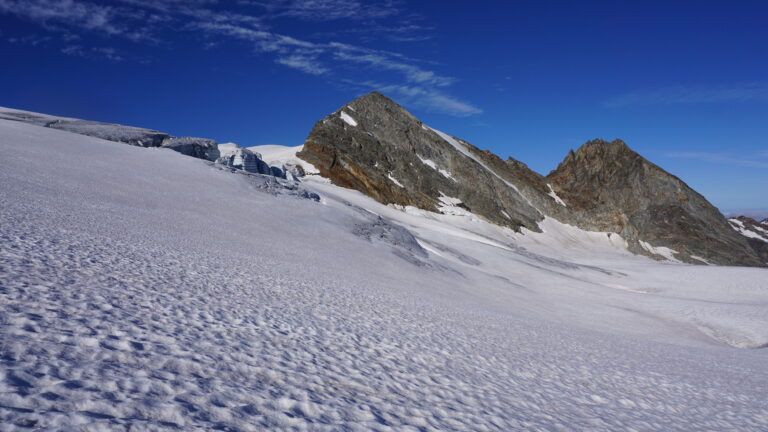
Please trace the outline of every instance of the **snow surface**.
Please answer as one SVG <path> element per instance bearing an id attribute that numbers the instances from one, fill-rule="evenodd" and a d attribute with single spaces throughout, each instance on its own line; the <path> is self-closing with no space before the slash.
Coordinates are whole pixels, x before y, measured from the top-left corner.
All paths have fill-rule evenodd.
<path id="1" fill-rule="evenodd" d="M 728 220 L 731 224 L 731 227 L 745 237 L 757 239 L 762 241 L 768 243 L 768 232 L 759 227 L 755 227 L 753 228 L 763 232 L 765 234 L 760 234 L 752 229 L 745 226 L 742 221 L 734 218 Z"/>
<path id="2" fill-rule="evenodd" d="M 557 431 L 660 430 L 764 431 L 768 419 L 766 350 L 736 350 L 768 344 L 768 270 L 662 263 L 628 253 L 620 236 L 583 231 L 548 218 L 541 223 L 544 233 L 516 233 L 467 215 L 448 215 L 382 205 L 365 196 L 311 176 L 303 185 L 322 195 L 323 203 L 259 191 L 246 176 L 214 168 L 213 164 L 166 150 L 151 150 L 0 119 L 0 331 L 0 422 L 3 430 L 202 430 Z M 386 231 L 397 225 L 408 230 L 426 252 L 407 254 L 401 235 L 388 243 L 358 233 L 372 222 Z M 41 154 L 47 154 L 46 170 L 33 170 Z"/>
<path id="3" fill-rule="evenodd" d="M 135 127 L 84 120 L 73 118 L 55 116 L 8 108 L 0 107 L 0 119 L 14 120 L 57 129 L 101 138 L 113 141 L 128 142 L 132 141 L 144 143 L 141 145 L 148 145 L 155 140 L 159 140 L 154 144 L 160 146 L 163 133 L 153 130 Z"/>
<path id="4" fill-rule="evenodd" d="M 311 164 L 297 157 L 296 154 L 303 149 L 303 145 L 292 147 L 277 145 L 262 145 L 258 146 L 247 147 L 249 150 L 261 154 L 263 160 L 271 166 L 297 165 L 301 165 L 307 174 L 314 175 L 319 174 L 319 170 Z"/>
<path id="5" fill-rule="evenodd" d="M 348 124 L 354 127 L 356 127 L 358 123 L 357 122 L 357 121 L 344 111 L 341 111 L 340 116 L 343 121 Z"/>
<path id="6" fill-rule="evenodd" d="M 433 169 L 437 170 L 437 167 L 434 161 L 428 159 L 424 159 L 418 156 L 417 156 L 423 164 L 424 164 L 428 166 Z"/>
<path id="7" fill-rule="evenodd" d="M 550 184 L 547 184 L 547 185 L 549 189 L 548 195 L 552 197 L 555 201 L 557 203 L 565 207 L 567 207 L 566 203 L 558 196 Z"/>
<path id="8" fill-rule="evenodd" d="M 654 246 L 647 242 L 639 240 L 641 247 L 648 252 L 655 255 L 661 256 L 670 261 L 679 262 L 679 261 L 674 255 L 678 252 L 670 248 L 661 246 Z"/>
<path id="9" fill-rule="evenodd" d="M 419 156 L 417 155 L 421 162 L 426 165 L 433 169 L 438 171 L 441 175 L 454 181 L 457 181 L 453 176 L 451 173 L 446 170 L 438 168 L 435 162 L 431 160 L 427 159 L 423 159 Z"/>
<path id="10" fill-rule="evenodd" d="M 392 173 L 388 173 L 387 178 L 396 185 L 401 188 L 404 188 L 404 186 L 395 178 L 390 174 Z"/>
<path id="11" fill-rule="evenodd" d="M 438 208 L 442 214 L 444 214 L 469 217 L 471 221 L 477 221 L 481 220 L 478 217 L 459 205 L 463 204 L 461 200 L 457 198 L 447 196 L 441 192 L 438 198 L 441 204 Z M 418 214 L 422 210 L 415 208 L 408 208 L 411 213 Z"/>
<path id="12" fill-rule="evenodd" d="M 230 142 L 226 143 L 222 143 L 218 144 L 218 148 L 220 153 L 220 157 L 227 157 L 237 153 L 237 150 L 241 148 L 238 144 Z"/>

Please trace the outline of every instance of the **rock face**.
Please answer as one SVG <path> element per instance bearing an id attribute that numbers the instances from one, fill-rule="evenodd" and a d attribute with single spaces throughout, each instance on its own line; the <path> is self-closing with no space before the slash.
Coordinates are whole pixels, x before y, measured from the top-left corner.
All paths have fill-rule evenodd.
<path id="1" fill-rule="evenodd" d="M 524 164 L 511 158 L 505 161 L 464 141 L 427 127 L 402 107 L 379 93 L 374 92 L 354 100 L 315 124 L 298 156 L 316 167 L 321 175 L 341 186 L 358 190 L 383 203 L 454 213 L 468 211 L 491 222 L 518 230 L 524 227 L 539 232 L 538 222 L 546 216 L 589 230 L 617 233 L 627 240 L 631 251 L 659 259 L 668 258 L 691 263 L 760 266 L 764 264 L 744 238 L 734 231 L 718 210 L 683 182 L 634 152 L 621 141 L 591 141 L 576 151 L 571 151 L 557 169 L 546 176 L 533 172 Z"/>
<path id="2" fill-rule="evenodd" d="M 575 152 L 571 151 L 555 170 L 546 177 L 556 192 L 568 205 L 571 213 L 567 220 L 585 229 L 618 233 L 630 243 L 630 249 L 637 253 L 647 252 L 653 255 L 665 255 L 657 247 L 668 248 L 676 252 L 675 258 L 688 262 L 705 260 L 712 263 L 731 265 L 757 265 L 761 264 L 747 243 L 731 229 L 722 214 L 703 197 L 678 179 L 633 151 L 621 140 L 612 141 L 594 140 L 585 144 Z"/>
<path id="3" fill-rule="evenodd" d="M 768 264 L 768 218 L 760 222 L 746 216 L 740 216 L 727 220 L 736 231 L 746 238 L 747 242 L 755 251 L 759 257 L 764 263 Z"/>
<path id="4" fill-rule="evenodd" d="M 459 140 L 428 128 L 402 107 L 379 93 L 372 93 L 354 101 L 315 124 L 298 156 L 316 167 L 322 175 L 339 185 L 359 190 L 381 202 L 436 211 L 447 205 L 463 208 L 492 222 L 518 230 L 523 227 L 539 232 L 537 222 L 544 217 L 531 203 L 504 179 L 492 171 Z"/>

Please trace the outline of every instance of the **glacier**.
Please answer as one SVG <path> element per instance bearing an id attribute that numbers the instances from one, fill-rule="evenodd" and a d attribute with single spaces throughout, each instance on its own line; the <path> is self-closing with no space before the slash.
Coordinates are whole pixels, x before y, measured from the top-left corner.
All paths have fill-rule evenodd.
<path id="1" fill-rule="evenodd" d="M 764 431 L 768 418 L 766 358 L 768 341 L 768 269 L 662 263 L 630 253 L 619 235 L 583 231 L 547 217 L 540 225 L 542 232 L 514 232 L 463 212 L 440 213 L 382 205 L 358 192 L 333 185 L 308 166 L 301 183 L 229 170 L 167 149 L 148 149 L 0 118 L 0 374 L 0 422 L 3 430 L 320 430 L 435 431 L 439 430 L 658 431 L 723 430 Z M 295 148 L 271 146 L 257 149 L 270 164 L 277 160 L 298 164 Z M 295 192 L 298 188 L 317 195 L 317 201 Z M 40 155 L 50 155 L 41 169 Z"/>

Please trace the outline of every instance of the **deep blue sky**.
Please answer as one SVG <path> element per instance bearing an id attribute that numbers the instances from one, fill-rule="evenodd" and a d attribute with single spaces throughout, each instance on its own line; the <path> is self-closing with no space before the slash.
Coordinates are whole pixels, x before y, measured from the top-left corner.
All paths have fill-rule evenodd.
<path id="1" fill-rule="evenodd" d="M 489 1 L 485 2 L 316 0 L 255 1 L 193 0 L 129 0 L 106 2 L 79 0 L 0 0 L 0 106 L 154 128 L 174 134 L 204 136 L 245 145 L 300 145 L 315 121 L 359 95 L 377 89 L 404 105 L 426 123 L 504 156 L 512 156 L 545 175 L 573 148 L 592 138 L 621 138 L 647 158 L 682 178 L 723 210 L 768 207 L 768 2 L 538 1 Z"/>

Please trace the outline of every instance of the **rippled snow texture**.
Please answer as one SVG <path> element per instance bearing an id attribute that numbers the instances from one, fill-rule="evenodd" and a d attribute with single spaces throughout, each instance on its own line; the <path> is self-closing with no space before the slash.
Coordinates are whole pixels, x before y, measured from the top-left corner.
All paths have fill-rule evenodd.
<path id="1" fill-rule="evenodd" d="M 701 304 L 676 299 L 696 298 L 696 290 L 671 291 L 695 267 L 653 262 L 613 251 L 615 266 L 607 269 L 567 260 L 568 245 L 547 257 L 535 251 L 550 237 L 484 238 L 482 227 L 474 232 L 435 215 L 397 214 L 430 250 L 430 265 L 418 266 L 401 258 L 391 246 L 373 243 L 351 232 L 360 213 L 332 196 L 334 185 L 316 184 L 324 203 L 258 192 L 244 178 L 167 150 L 138 148 L 0 119 L 0 339 L 0 422 L 3 430 L 213 430 L 236 431 L 284 430 L 479 431 L 542 430 L 764 431 L 768 420 L 765 350 L 736 350 L 702 334 L 691 321 L 674 320 L 684 312 L 721 333 L 736 321 L 709 319 L 707 313 L 732 310 L 703 275 Z M 766 293 L 756 281 L 767 274 L 758 269 L 725 269 L 721 278 L 734 284 L 721 289 L 754 320 L 751 306 L 766 306 Z M 609 243 L 601 237 L 569 232 L 562 238 Z M 660 292 L 669 298 L 669 311 L 646 299 Z M 371 204 L 373 210 L 395 214 L 396 210 Z M 737 325 L 734 335 L 750 334 Z"/>

